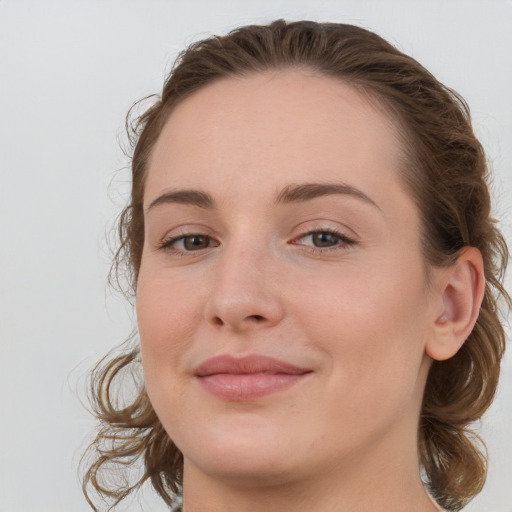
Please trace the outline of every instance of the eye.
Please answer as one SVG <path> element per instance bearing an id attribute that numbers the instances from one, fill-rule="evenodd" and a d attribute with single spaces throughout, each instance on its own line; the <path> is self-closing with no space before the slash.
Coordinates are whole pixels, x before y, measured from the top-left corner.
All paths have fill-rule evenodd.
<path id="1" fill-rule="evenodd" d="M 302 245 L 310 247 L 313 250 L 319 251 L 333 249 L 340 249 L 354 244 L 355 242 L 343 234 L 333 230 L 315 230 L 307 233 L 298 238 L 294 243 L 298 245 Z"/>
<path id="2" fill-rule="evenodd" d="M 182 235 L 164 240 L 161 245 L 160 248 L 172 251 L 173 252 L 189 252 L 202 250 L 214 246 L 219 245 L 212 238 L 207 235 L 201 234 L 194 234 L 190 234 Z"/>
<path id="3" fill-rule="evenodd" d="M 339 235 L 331 232 L 315 232 L 307 235 L 303 238 L 310 238 L 312 244 L 316 247 L 331 247 L 338 244 L 341 240 Z"/>

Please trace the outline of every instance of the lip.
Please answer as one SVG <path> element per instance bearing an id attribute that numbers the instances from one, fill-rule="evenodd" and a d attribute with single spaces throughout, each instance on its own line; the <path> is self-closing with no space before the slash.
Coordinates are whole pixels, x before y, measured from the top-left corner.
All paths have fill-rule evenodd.
<path id="1" fill-rule="evenodd" d="M 224 399 L 238 401 L 252 400 L 258 398 L 284 390 L 298 383 L 313 371 L 272 357 L 260 355 L 251 355 L 243 357 L 236 357 L 229 355 L 220 355 L 204 361 L 194 372 L 194 374 L 204 389 L 214 396 Z"/>

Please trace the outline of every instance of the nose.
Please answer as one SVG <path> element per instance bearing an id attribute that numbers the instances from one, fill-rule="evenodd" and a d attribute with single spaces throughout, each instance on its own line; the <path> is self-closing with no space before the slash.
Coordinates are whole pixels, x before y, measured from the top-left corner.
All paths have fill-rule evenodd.
<path id="1" fill-rule="evenodd" d="M 281 294 L 278 289 L 277 270 L 270 251 L 247 244 L 240 243 L 224 249 L 217 261 L 214 269 L 215 275 L 205 309 L 206 320 L 215 326 L 239 332 L 255 329 L 270 327 L 279 323 L 284 315 L 284 307 Z"/>

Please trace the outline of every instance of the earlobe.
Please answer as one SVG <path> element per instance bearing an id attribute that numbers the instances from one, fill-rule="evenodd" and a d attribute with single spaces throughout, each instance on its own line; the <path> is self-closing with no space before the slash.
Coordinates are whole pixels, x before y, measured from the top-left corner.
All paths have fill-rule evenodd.
<path id="1" fill-rule="evenodd" d="M 443 270 L 439 287 L 440 301 L 442 310 L 434 320 L 432 334 L 427 341 L 426 352 L 430 357 L 436 360 L 446 360 L 455 355 L 470 334 L 477 320 L 485 289 L 485 279 L 482 255 L 478 249 L 471 247 L 467 247 L 462 250 L 455 263 Z"/>

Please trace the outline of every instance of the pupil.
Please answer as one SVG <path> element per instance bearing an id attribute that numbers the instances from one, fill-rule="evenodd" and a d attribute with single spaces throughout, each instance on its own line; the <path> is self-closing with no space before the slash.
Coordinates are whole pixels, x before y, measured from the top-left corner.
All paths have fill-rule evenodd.
<path id="1" fill-rule="evenodd" d="M 320 247 L 331 246 L 336 244 L 338 240 L 338 236 L 331 233 L 316 233 L 313 235 L 313 239 L 315 246 Z"/>
<path id="2" fill-rule="evenodd" d="M 208 247 L 208 239 L 207 237 L 198 235 L 199 236 L 190 236 L 184 239 L 184 245 L 187 250 L 191 250 L 200 249 Z"/>

